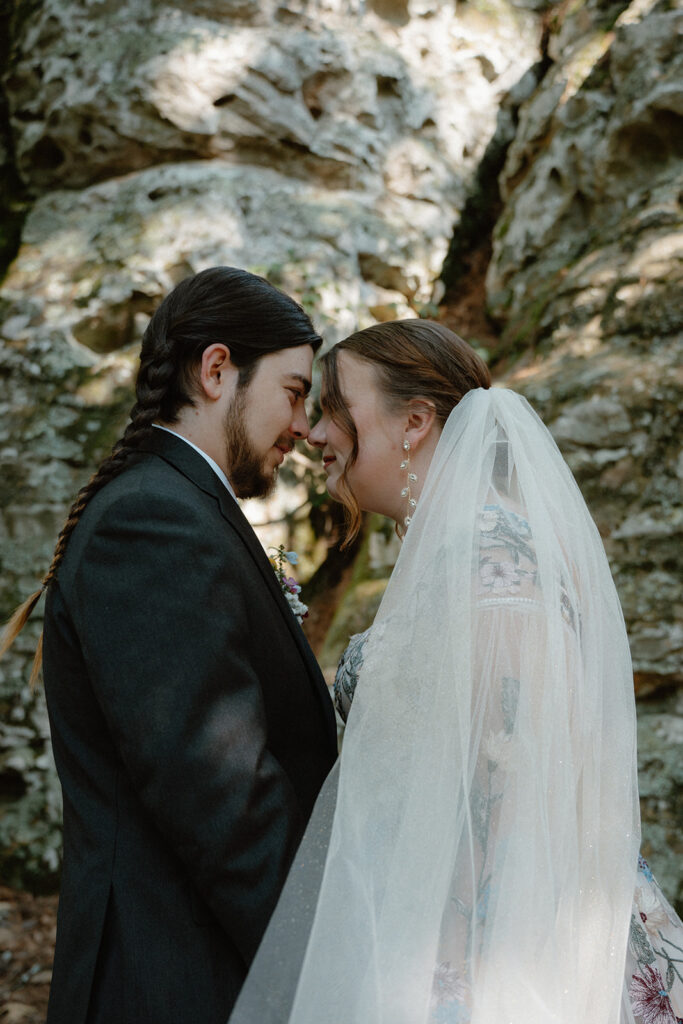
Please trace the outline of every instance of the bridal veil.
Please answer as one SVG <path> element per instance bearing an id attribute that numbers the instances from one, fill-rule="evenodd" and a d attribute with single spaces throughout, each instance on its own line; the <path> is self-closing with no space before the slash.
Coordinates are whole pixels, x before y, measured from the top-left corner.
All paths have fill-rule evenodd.
<path id="1" fill-rule="evenodd" d="M 240 1024 L 457 1024 L 619 1024 L 625 957 L 639 843 L 635 715 L 631 664 L 623 618 L 602 543 L 577 486 L 547 429 L 524 399 L 508 390 L 472 390 L 452 412 L 444 428 L 418 504 L 365 649 L 338 770 L 323 791 L 291 877 L 232 1019 Z"/>

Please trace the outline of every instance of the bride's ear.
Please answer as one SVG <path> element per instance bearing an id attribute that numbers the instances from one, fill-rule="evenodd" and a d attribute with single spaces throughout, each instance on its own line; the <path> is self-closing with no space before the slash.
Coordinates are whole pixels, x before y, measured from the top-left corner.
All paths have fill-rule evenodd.
<path id="1" fill-rule="evenodd" d="M 430 433 L 436 422 L 436 408 L 434 403 L 427 399 L 411 399 L 407 407 L 407 416 L 405 437 L 412 445 L 416 445 Z"/>

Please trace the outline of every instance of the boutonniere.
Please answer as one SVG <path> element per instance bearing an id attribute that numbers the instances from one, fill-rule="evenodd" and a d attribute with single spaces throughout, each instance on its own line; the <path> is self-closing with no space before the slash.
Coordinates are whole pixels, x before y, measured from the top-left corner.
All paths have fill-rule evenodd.
<path id="1" fill-rule="evenodd" d="M 287 575 L 285 568 L 286 564 L 294 566 L 298 564 L 298 555 L 293 551 L 286 551 L 283 545 L 280 545 L 269 558 L 283 593 L 293 613 L 300 624 L 308 615 L 308 607 L 298 599 L 302 588 L 293 577 Z"/>

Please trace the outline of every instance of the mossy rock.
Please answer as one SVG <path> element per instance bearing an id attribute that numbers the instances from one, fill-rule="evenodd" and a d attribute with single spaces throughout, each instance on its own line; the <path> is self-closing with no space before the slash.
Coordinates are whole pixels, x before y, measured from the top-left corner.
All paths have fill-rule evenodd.
<path id="1" fill-rule="evenodd" d="M 373 535 L 380 534 L 386 537 L 389 521 L 379 515 L 370 517 L 362 544 L 355 561 L 351 582 L 335 613 L 319 657 L 321 667 L 326 674 L 334 673 L 338 662 L 352 635 L 366 630 L 373 622 L 386 588 L 392 566 L 386 563 L 375 569 L 372 558 Z"/>
<path id="2" fill-rule="evenodd" d="M 323 671 L 334 671 L 350 637 L 367 629 L 372 623 L 379 607 L 387 585 L 388 579 L 376 579 L 362 581 L 349 589 L 337 610 L 320 655 L 320 663 Z"/>

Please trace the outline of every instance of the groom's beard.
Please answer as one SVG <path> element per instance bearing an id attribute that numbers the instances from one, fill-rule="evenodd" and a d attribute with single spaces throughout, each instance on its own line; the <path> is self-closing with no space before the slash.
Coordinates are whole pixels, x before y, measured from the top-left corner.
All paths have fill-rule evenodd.
<path id="1" fill-rule="evenodd" d="M 255 450 L 248 437 L 245 422 L 246 397 L 249 385 L 236 391 L 233 403 L 226 413 L 224 424 L 229 479 L 237 495 L 242 498 L 265 497 L 273 490 L 276 480 L 276 470 L 266 468 L 266 459 Z"/>

